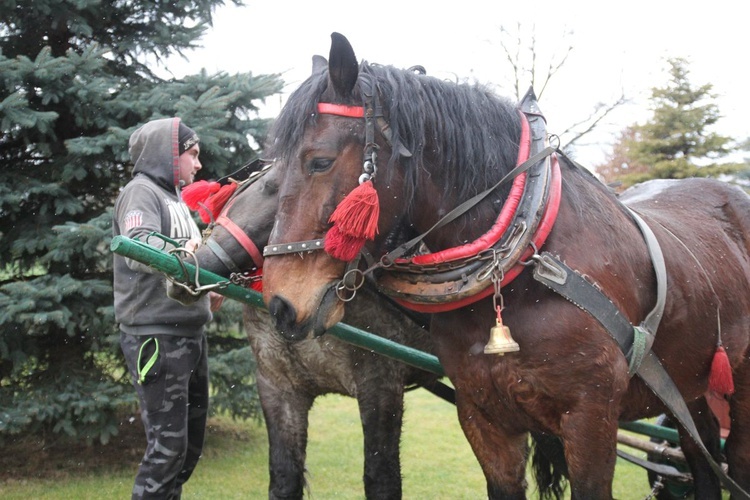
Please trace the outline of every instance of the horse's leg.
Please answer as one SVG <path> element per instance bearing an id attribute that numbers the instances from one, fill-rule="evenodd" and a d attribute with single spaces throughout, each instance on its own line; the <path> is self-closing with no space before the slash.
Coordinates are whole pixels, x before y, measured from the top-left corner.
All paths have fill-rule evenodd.
<path id="1" fill-rule="evenodd" d="M 314 400 L 300 391 L 282 391 L 260 373 L 257 373 L 257 384 L 268 436 L 269 448 L 269 471 L 270 475 L 269 492 L 269 499 L 302 499 L 306 484 L 304 475 L 309 411 Z"/>
<path id="2" fill-rule="evenodd" d="M 366 357 L 377 356 L 377 359 L 369 359 L 359 364 L 361 370 L 355 370 L 357 381 L 357 398 L 364 436 L 364 485 L 366 499 L 400 499 L 402 495 L 402 482 L 400 466 L 400 442 L 403 414 L 404 379 L 396 375 L 402 370 L 396 363 L 371 353 L 365 353 Z"/>
<path id="3" fill-rule="evenodd" d="M 616 458 L 616 443 L 618 427 L 617 416 L 614 412 L 615 405 L 592 404 L 565 415 L 562 420 L 562 436 L 569 476 L 569 482 L 572 500 L 607 500 L 612 498 L 612 487 Z"/>
<path id="4" fill-rule="evenodd" d="M 750 492 L 750 362 L 746 361 L 735 370 L 734 375 L 735 392 L 729 401 L 731 421 L 730 431 L 725 446 L 725 452 L 729 468 L 729 474 L 746 492 Z"/>
<path id="5" fill-rule="evenodd" d="M 525 474 L 528 451 L 528 435 L 524 433 L 511 434 L 503 430 L 498 424 L 487 419 L 485 413 L 472 402 L 457 392 L 456 396 L 459 419 L 462 429 L 477 459 L 483 470 L 487 483 L 488 500 L 522 500 L 526 498 L 525 492 L 526 486 Z"/>
<path id="6" fill-rule="evenodd" d="M 694 499 L 721 499 L 721 485 L 719 479 L 710 467 L 702 452 L 694 441 L 687 433 L 678 422 L 677 427 L 679 434 L 681 447 L 693 477 Z M 701 398 L 688 404 L 690 412 L 703 443 L 717 462 L 720 462 L 721 451 L 720 446 L 720 432 L 718 422 L 709 407 L 705 398 Z"/>

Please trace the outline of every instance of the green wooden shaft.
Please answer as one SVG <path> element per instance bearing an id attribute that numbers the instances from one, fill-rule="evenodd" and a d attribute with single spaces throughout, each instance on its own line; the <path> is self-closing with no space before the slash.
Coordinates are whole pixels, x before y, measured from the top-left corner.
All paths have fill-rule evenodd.
<path id="1" fill-rule="evenodd" d="M 327 333 L 355 346 L 373 351 L 421 369 L 443 376 L 444 371 L 436 356 L 424 352 L 395 342 L 343 323 L 338 323 L 329 329 Z M 115 253 L 148 265 L 158 271 L 180 279 L 184 277 L 184 271 L 177 256 L 173 255 L 142 242 L 119 235 L 114 237 L 111 243 L 111 250 Z M 201 269 L 198 274 L 201 285 L 226 283 L 213 291 L 256 307 L 265 308 L 262 297 L 258 292 L 228 283 L 227 279 L 208 271 Z M 189 263 L 183 262 L 191 278 L 195 275 L 195 266 Z"/>
<path id="2" fill-rule="evenodd" d="M 629 422 L 623 421 L 619 421 L 619 428 L 647 436 L 665 440 L 673 444 L 679 445 L 679 435 L 676 429 L 649 423 L 650 422 L 643 420 Z M 722 450 L 724 449 L 725 439 L 720 439 L 720 445 Z"/>

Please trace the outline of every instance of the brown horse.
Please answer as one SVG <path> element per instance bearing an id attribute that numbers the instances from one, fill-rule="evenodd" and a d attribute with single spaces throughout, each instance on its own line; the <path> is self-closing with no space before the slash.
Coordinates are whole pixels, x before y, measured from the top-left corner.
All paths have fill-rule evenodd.
<path id="1" fill-rule="evenodd" d="M 750 487 L 750 365 L 747 361 L 750 338 L 750 200 L 742 190 L 717 181 L 696 179 L 648 183 L 619 200 L 593 177 L 565 158 L 547 157 L 543 171 L 533 167 L 515 178 L 512 186 L 497 182 L 529 156 L 540 135 L 538 108 L 525 113 L 482 87 L 440 81 L 415 72 L 358 62 L 345 37 L 334 33 L 328 67 L 314 72 L 289 98 L 272 131 L 279 182 L 279 210 L 266 254 L 263 295 L 281 333 L 291 341 L 317 336 L 343 317 L 345 302 L 356 288 L 356 265 L 347 265 L 364 241 L 367 253 L 382 259 L 369 268 L 384 291 L 416 309 L 434 312 L 430 330 L 438 357 L 456 389 L 459 420 L 485 474 L 489 498 L 525 498 L 525 469 L 529 431 L 561 437 L 573 499 L 611 499 L 618 419 L 635 420 L 669 410 L 639 376 L 631 377 L 629 359 L 601 322 L 582 304 L 572 304 L 534 276 L 545 274 L 554 282 L 561 273 L 550 258 L 563 262 L 597 294 L 602 294 L 626 323 L 641 325 L 661 298 L 658 268 L 633 211 L 651 228 L 664 256 L 667 289 L 657 335 L 645 343 L 646 358 L 659 359 L 693 412 L 702 405 L 717 344 L 724 344 L 733 371 L 735 391 L 730 401 L 732 425 L 726 448 L 730 476 L 747 491 Z M 379 198 L 376 233 L 332 216 L 337 208 L 373 206 L 372 187 Z M 410 246 L 394 246 L 393 233 L 413 230 L 423 236 Z M 500 355 L 485 353 L 490 331 L 500 334 Z M 459 213 L 452 209 L 486 190 Z M 309 251 L 311 244 L 324 246 L 327 251 Z"/>
<path id="2" fill-rule="evenodd" d="M 364 490 L 367 498 L 394 499 L 401 497 L 400 442 L 403 413 L 404 390 L 420 385 L 432 391 L 443 390 L 442 395 L 450 399 L 452 395 L 438 381 L 438 376 L 409 366 L 346 343 L 334 337 L 311 339 L 291 344 L 279 336 L 267 311 L 246 304 L 243 309 L 244 326 L 257 363 L 256 376 L 257 386 L 269 441 L 269 499 L 302 498 L 306 488 L 305 467 L 309 412 L 316 398 L 329 392 L 357 398 L 364 435 Z M 237 282 L 250 281 L 249 272 L 261 264 L 253 247 L 265 245 L 272 228 L 278 203 L 275 169 L 270 169 L 267 173 L 244 181 L 210 227 L 210 234 L 194 254 L 196 266 L 225 277 L 235 274 Z M 428 333 L 419 325 L 426 321 L 425 315 L 404 318 L 404 311 L 391 300 L 369 289 L 351 303 L 344 320 L 349 324 L 423 351 L 430 352 L 432 348 Z M 198 296 L 170 283 L 168 295 L 184 303 L 193 303 Z"/>

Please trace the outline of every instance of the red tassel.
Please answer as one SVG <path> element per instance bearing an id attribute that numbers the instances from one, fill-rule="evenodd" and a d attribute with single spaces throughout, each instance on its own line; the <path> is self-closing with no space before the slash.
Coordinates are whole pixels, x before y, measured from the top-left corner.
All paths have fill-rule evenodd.
<path id="1" fill-rule="evenodd" d="M 370 180 L 359 185 L 341 201 L 331 216 L 329 222 L 334 223 L 342 234 L 359 239 L 363 238 L 372 240 L 378 232 L 378 222 L 380 209 L 377 191 Z"/>
<path id="2" fill-rule="evenodd" d="M 232 183 L 221 186 L 219 190 L 210 196 L 200 205 L 197 210 L 203 222 L 208 224 L 218 216 L 225 205 L 236 189 L 238 185 L 233 182 Z"/>
<path id="3" fill-rule="evenodd" d="M 717 348 L 712 361 L 711 370 L 709 376 L 709 388 L 719 394 L 728 396 L 734 394 L 734 387 L 732 369 L 725 350 L 720 344 Z"/>
<path id="4" fill-rule="evenodd" d="M 196 211 L 199 209 L 199 203 L 204 202 L 221 188 L 221 185 L 217 182 L 210 182 L 202 180 L 200 181 L 194 182 L 182 189 L 182 200 L 191 210 Z"/>
<path id="5" fill-rule="evenodd" d="M 361 237 L 356 237 L 342 233 L 338 227 L 338 225 L 334 225 L 326 234 L 324 245 L 325 251 L 334 258 L 347 262 L 351 261 L 356 258 L 367 240 Z"/>

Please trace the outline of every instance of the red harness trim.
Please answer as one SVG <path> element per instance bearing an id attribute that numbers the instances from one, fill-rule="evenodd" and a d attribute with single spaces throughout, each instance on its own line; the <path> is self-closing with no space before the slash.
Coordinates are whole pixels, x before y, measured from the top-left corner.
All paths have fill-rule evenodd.
<path id="1" fill-rule="evenodd" d="M 515 214 L 523 194 L 527 175 L 525 171 L 514 179 L 510 193 L 496 221 L 489 231 L 479 238 L 471 243 L 437 252 L 420 255 L 401 261 L 406 262 L 410 261 L 415 264 L 424 265 L 437 264 L 474 256 L 495 244 L 507 230 Z M 528 159 L 530 153 L 531 141 L 529 124 L 525 116 L 521 113 L 521 122 L 522 126 L 517 165 L 521 164 Z"/>
<path id="2" fill-rule="evenodd" d="M 561 197 L 561 174 L 559 164 L 556 155 L 551 155 L 551 180 L 549 196 L 549 200 L 534 237 L 533 241 L 536 248 L 541 248 L 552 230 L 558 214 Z M 396 302 L 407 308 L 418 312 L 429 313 L 436 313 L 454 310 L 476 302 L 489 296 L 494 292 L 494 286 L 488 286 L 486 289 L 473 296 L 468 297 L 453 302 L 440 304 L 420 304 L 397 298 L 393 298 Z M 519 262 L 505 273 L 501 286 L 506 286 L 522 272 L 526 267 Z M 535 251 L 530 247 L 522 256 L 520 260 L 525 262 Z"/>
<path id="3" fill-rule="evenodd" d="M 230 233 L 240 244 L 251 257 L 258 268 L 262 268 L 263 266 L 264 260 L 261 253 L 253 242 L 242 230 L 239 226 L 225 216 L 220 216 L 215 223 L 222 226 L 230 232 Z"/>
<path id="4" fill-rule="evenodd" d="M 225 228 L 245 250 L 250 255 L 258 269 L 262 269 L 264 263 L 264 259 L 261 253 L 255 244 L 240 227 L 225 215 L 233 204 L 236 198 L 230 201 L 223 209 L 220 214 L 215 223 Z"/>
<path id="5" fill-rule="evenodd" d="M 319 113 L 324 114 L 330 114 L 347 117 L 356 118 L 364 118 L 364 107 L 360 106 L 352 106 L 329 103 L 319 103 L 317 108 Z"/>

